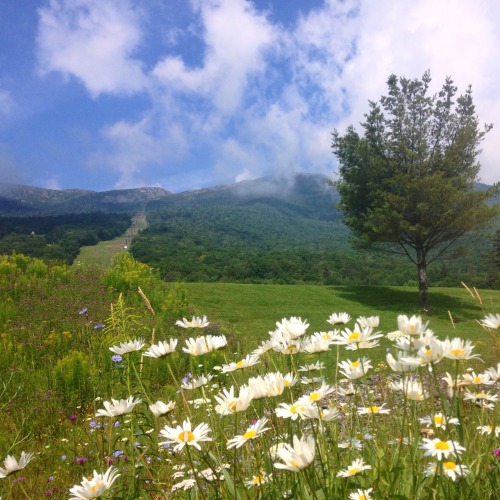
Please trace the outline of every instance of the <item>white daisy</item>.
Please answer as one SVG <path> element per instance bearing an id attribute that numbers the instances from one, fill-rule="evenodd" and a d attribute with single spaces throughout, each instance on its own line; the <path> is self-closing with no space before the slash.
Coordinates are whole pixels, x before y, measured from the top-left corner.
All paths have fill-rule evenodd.
<path id="1" fill-rule="evenodd" d="M 188 417 L 183 423 L 182 426 L 172 427 L 166 426 L 160 431 L 159 436 L 166 438 L 166 441 L 159 442 L 158 445 L 171 444 L 176 444 L 173 451 L 181 451 L 186 445 L 195 447 L 199 450 L 201 450 L 200 442 L 214 440 L 207 435 L 212 431 L 206 423 L 199 424 L 196 428 L 192 429 L 192 425 Z"/>
<path id="2" fill-rule="evenodd" d="M 75 485 L 69 490 L 72 495 L 69 500 L 83 500 L 96 498 L 102 495 L 107 491 L 108 491 L 114 482 L 120 475 L 117 469 L 111 466 L 107 470 L 104 474 L 99 474 L 94 470 L 92 479 L 87 479 L 84 477 L 80 485 Z"/>
<path id="3" fill-rule="evenodd" d="M 234 447 L 238 448 L 244 445 L 248 440 L 254 439 L 267 430 L 271 429 L 265 426 L 269 420 L 267 418 L 263 418 L 258 420 L 248 428 L 244 434 L 236 436 L 227 442 L 227 448 L 229 449 Z"/>
<path id="4" fill-rule="evenodd" d="M 312 436 L 303 437 L 299 439 L 295 434 L 293 437 L 293 447 L 285 443 L 282 447 L 277 448 L 276 452 L 277 456 L 283 463 L 274 463 L 275 468 L 298 472 L 309 466 L 314 461 L 315 455 L 315 444 L 314 437 Z"/>
<path id="5" fill-rule="evenodd" d="M 176 325 L 186 329 L 189 328 L 206 328 L 210 324 L 207 320 L 207 316 L 203 316 L 203 318 L 193 316 L 191 321 L 190 321 L 185 318 L 181 320 L 176 321 Z"/>
<path id="6" fill-rule="evenodd" d="M 103 403 L 105 409 L 99 409 L 95 415 L 97 417 L 103 416 L 108 417 L 114 417 L 126 414 L 132 411 L 136 405 L 140 404 L 143 401 L 140 399 L 134 399 L 133 396 L 130 396 L 126 399 L 121 399 L 119 400 L 111 399 L 111 402 L 105 401 Z"/>
<path id="7" fill-rule="evenodd" d="M 156 358 L 160 358 L 174 352 L 177 345 L 178 341 L 177 339 L 171 339 L 168 341 L 161 341 L 157 344 L 152 345 L 144 352 L 144 356 L 149 357 Z"/>
<path id="8" fill-rule="evenodd" d="M 340 324 L 345 324 L 349 322 L 351 318 L 349 314 L 345 312 L 341 312 L 343 313 L 332 313 L 328 319 L 327 322 L 333 325 Z"/>
<path id="9" fill-rule="evenodd" d="M 500 314 L 487 314 L 480 323 L 482 326 L 491 329 L 496 329 L 500 328 Z"/>
<path id="10" fill-rule="evenodd" d="M 149 407 L 154 416 L 157 417 L 164 415 L 170 412 L 175 408 L 176 404 L 176 402 L 170 401 L 166 404 L 161 401 L 157 401 L 156 403 L 149 405 Z"/>
<path id="11" fill-rule="evenodd" d="M 345 470 L 341 470 L 337 473 L 337 477 L 349 478 L 362 472 L 371 469 L 371 465 L 364 464 L 364 459 L 360 458 L 354 460 Z"/>
<path id="12" fill-rule="evenodd" d="M 457 456 L 461 454 L 466 449 L 457 442 L 452 440 L 444 441 L 438 438 L 432 439 L 427 438 L 423 438 L 423 442 L 420 446 L 421 449 L 425 450 L 424 456 L 429 456 L 436 457 L 439 461 L 450 456 Z"/>
<path id="13" fill-rule="evenodd" d="M 20 458 L 18 462 L 13 456 L 9 455 L 4 459 L 4 468 L 0 467 L 0 478 L 4 478 L 9 475 L 13 473 L 26 467 L 27 464 L 31 461 L 34 456 L 34 453 L 26 453 L 22 450 Z"/>
<path id="14" fill-rule="evenodd" d="M 141 350 L 145 346 L 145 342 L 142 338 L 138 338 L 130 341 L 121 343 L 117 346 L 113 346 L 108 349 L 117 354 L 121 355 Z"/>

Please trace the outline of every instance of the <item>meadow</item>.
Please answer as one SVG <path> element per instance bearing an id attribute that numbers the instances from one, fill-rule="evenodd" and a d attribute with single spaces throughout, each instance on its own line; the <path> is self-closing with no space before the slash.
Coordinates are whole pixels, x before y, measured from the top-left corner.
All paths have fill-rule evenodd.
<path id="1" fill-rule="evenodd" d="M 150 268 L 121 252 L 109 268 L 52 266 L 20 255 L 0 256 L 0 338 L 3 346 L 0 355 L 0 497 L 5 498 L 281 498 L 402 498 L 494 498 L 500 489 L 500 413 L 498 402 L 500 383 L 500 291 L 464 288 L 431 290 L 431 310 L 425 316 L 417 310 L 415 289 L 402 287 L 352 287 L 218 284 L 214 283 L 166 284 Z"/>

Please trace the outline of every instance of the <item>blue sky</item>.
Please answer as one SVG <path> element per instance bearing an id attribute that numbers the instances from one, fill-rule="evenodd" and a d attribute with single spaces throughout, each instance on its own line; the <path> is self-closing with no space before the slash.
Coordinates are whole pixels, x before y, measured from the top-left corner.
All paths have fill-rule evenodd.
<path id="1" fill-rule="evenodd" d="M 490 184 L 500 179 L 500 1 L 491 0 L 143 0 L 2 0 L 0 23 L 0 180 L 57 189 L 80 188 L 100 191 L 142 186 L 158 186 L 176 192 L 260 177 L 299 172 L 322 173 L 334 177 L 336 166 L 330 147 L 330 132 L 335 128 L 343 132 L 349 124 L 359 125 L 371 99 L 376 101 L 385 93 L 387 77 L 393 73 L 413 78 L 430 69 L 436 92 L 449 74 L 462 93 L 471 84 L 480 121 L 498 123 L 482 144 L 480 180 Z"/>

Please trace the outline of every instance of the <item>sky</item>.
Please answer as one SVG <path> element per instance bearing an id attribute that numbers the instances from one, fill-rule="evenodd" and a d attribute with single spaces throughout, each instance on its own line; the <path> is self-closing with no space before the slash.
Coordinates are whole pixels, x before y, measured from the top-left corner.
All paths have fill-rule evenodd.
<path id="1" fill-rule="evenodd" d="M 480 181 L 491 184 L 500 180 L 500 4 L 498 0 L 20 0 L 0 0 L 0 182 L 18 183 L 53 189 L 79 188 L 100 191 L 156 185 L 174 193 L 273 175 L 280 176 L 301 172 L 326 174 L 335 180 L 337 165 L 331 149 L 331 133 L 335 128 L 342 134 L 351 123 L 359 130 L 370 101 L 376 101 L 387 92 L 387 79 L 391 74 L 419 79 L 428 69 L 432 77 L 432 93 L 437 92 L 449 75 L 462 94 L 471 85 L 479 121 L 496 124 L 482 142 Z"/>

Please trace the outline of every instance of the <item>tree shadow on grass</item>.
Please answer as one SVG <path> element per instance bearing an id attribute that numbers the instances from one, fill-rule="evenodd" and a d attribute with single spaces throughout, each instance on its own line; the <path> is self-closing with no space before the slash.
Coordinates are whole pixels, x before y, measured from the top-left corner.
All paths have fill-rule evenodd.
<path id="1" fill-rule="evenodd" d="M 348 287 L 332 287 L 338 296 L 350 301 L 383 311 L 390 311 L 399 310 L 403 314 L 415 314 L 428 317 L 448 315 L 448 310 L 457 320 L 478 319 L 482 316 L 482 309 L 466 295 L 463 299 L 441 291 L 429 289 L 429 311 L 425 312 L 418 306 L 418 290 L 399 289 L 385 286 L 350 286 Z"/>

